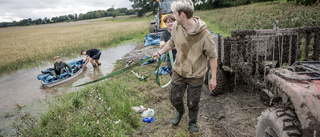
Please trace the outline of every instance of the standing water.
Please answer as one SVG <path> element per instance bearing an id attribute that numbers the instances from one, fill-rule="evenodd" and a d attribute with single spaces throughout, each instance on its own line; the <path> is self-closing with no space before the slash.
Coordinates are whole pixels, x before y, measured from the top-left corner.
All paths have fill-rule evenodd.
<path id="1" fill-rule="evenodd" d="M 88 82 L 93 80 L 104 76 L 112 71 L 114 67 L 114 63 L 126 54 L 132 50 L 136 47 L 136 42 L 130 43 L 122 44 L 116 47 L 111 47 L 103 50 L 99 61 L 103 64 L 98 67 L 94 68 L 89 61 L 86 68 L 83 73 L 72 80 L 57 86 L 50 88 L 44 88 L 41 83 L 41 81 L 37 79 L 37 75 L 48 68 L 53 68 L 54 60 L 51 62 L 39 67 L 28 69 L 20 70 L 16 72 L 10 74 L 6 74 L 0 77 L 0 117 L 1 115 L 0 124 L 9 112 L 10 111 L 18 107 L 22 107 L 36 100 L 43 99 L 55 95 L 62 94 L 74 91 L 78 89 L 73 86 Z M 86 56 L 80 56 L 80 55 L 76 58 L 67 58 L 61 57 L 62 61 L 67 62 L 72 60 L 76 60 L 85 59 Z"/>

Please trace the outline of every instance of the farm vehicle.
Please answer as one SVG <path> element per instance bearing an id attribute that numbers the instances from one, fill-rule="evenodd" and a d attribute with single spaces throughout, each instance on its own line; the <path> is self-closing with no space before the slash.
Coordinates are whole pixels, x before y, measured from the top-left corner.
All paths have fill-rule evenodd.
<path id="1" fill-rule="evenodd" d="M 256 127 L 256 136 L 259 137 L 320 137 L 320 41 L 320 26 L 316 27 L 309 27 L 263 30 L 237 30 L 231 31 L 231 36 L 226 37 L 222 37 L 218 34 L 215 38 L 217 44 L 218 52 L 217 85 L 216 89 L 212 91 L 212 95 L 217 95 L 237 88 L 237 83 L 244 82 L 252 87 L 253 90 L 259 91 L 261 101 L 266 105 L 270 107 L 262 112 L 258 119 Z M 208 72 L 208 78 L 212 78 L 209 70 Z"/>
<path id="2" fill-rule="evenodd" d="M 160 33 L 166 30 L 166 26 L 163 20 L 166 15 L 172 14 L 171 8 L 171 4 L 177 0 L 156 0 L 153 4 L 154 7 L 158 6 L 157 11 L 157 13 L 154 19 L 150 22 L 149 29 L 149 33 Z"/>

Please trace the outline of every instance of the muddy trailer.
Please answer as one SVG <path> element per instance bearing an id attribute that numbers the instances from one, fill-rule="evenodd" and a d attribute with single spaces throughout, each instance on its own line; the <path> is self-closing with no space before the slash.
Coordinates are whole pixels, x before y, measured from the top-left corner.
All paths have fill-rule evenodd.
<path id="1" fill-rule="evenodd" d="M 283 137 L 300 136 L 311 136 L 320 137 L 320 61 L 320 25 L 313 27 L 290 28 L 282 29 L 256 30 L 237 30 L 231 31 L 231 36 L 226 37 L 222 37 L 218 34 L 215 38 L 218 50 L 217 87 L 211 94 L 216 95 L 233 90 L 239 82 L 244 82 L 252 87 L 253 90 L 260 92 L 261 98 L 265 105 L 270 107 L 262 113 L 258 119 L 258 123 L 256 127 L 256 137 L 273 136 Z M 208 71 L 208 78 L 211 77 L 210 71 Z"/>

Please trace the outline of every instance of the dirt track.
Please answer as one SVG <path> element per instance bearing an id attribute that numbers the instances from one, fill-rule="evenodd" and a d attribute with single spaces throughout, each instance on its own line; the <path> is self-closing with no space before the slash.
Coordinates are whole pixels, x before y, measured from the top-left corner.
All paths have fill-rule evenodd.
<path id="1" fill-rule="evenodd" d="M 255 126 L 257 123 L 257 118 L 263 110 L 267 108 L 260 102 L 258 91 L 254 91 L 247 85 L 237 85 L 233 91 L 228 91 L 224 94 L 216 96 L 212 96 L 208 90 L 207 84 L 204 84 L 201 97 L 199 114 L 198 117 L 198 126 L 200 130 L 201 136 L 206 137 L 251 137 L 255 136 Z M 132 136 L 190 136 L 188 130 L 188 111 L 186 103 L 186 92 L 185 94 L 184 101 L 186 112 L 183 116 L 182 120 L 178 126 L 172 126 L 171 122 L 172 118 L 176 113 L 170 102 L 168 97 L 169 93 L 169 87 L 162 89 L 158 87 L 151 89 L 153 87 L 135 87 L 140 91 L 148 91 L 144 93 L 149 97 L 146 107 L 155 109 L 155 121 L 151 123 L 143 123 L 144 125 Z M 125 62 L 129 59 L 138 59 L 151 54 L 158 50 L 158 46 L 141 47 L 131 52 L 129 56 L 125 57 L 123 61 Z M 161 65 L 165 67 L 165 64 Z"/>

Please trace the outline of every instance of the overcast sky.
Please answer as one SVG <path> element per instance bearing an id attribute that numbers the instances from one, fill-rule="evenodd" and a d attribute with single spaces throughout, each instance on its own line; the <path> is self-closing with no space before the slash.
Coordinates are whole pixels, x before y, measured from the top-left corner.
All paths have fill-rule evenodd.
<path id="1" fill-rule="evenodd" d="M 4 22 L 21 21 L 19 20 L 30 18 L 34 20 L 40 18 L 44 19 L 45 17 L 50 18 L 59 16 L 63 15 L 74 14 L 87 13 L 88 11 L 101 10 L 105 10 L 112 7 L 113 5 L 117 8 L 125 8 L 132 9 L 131 7 L 132 3 L 128 0 L 0 0 L 0 22 Z"/>

